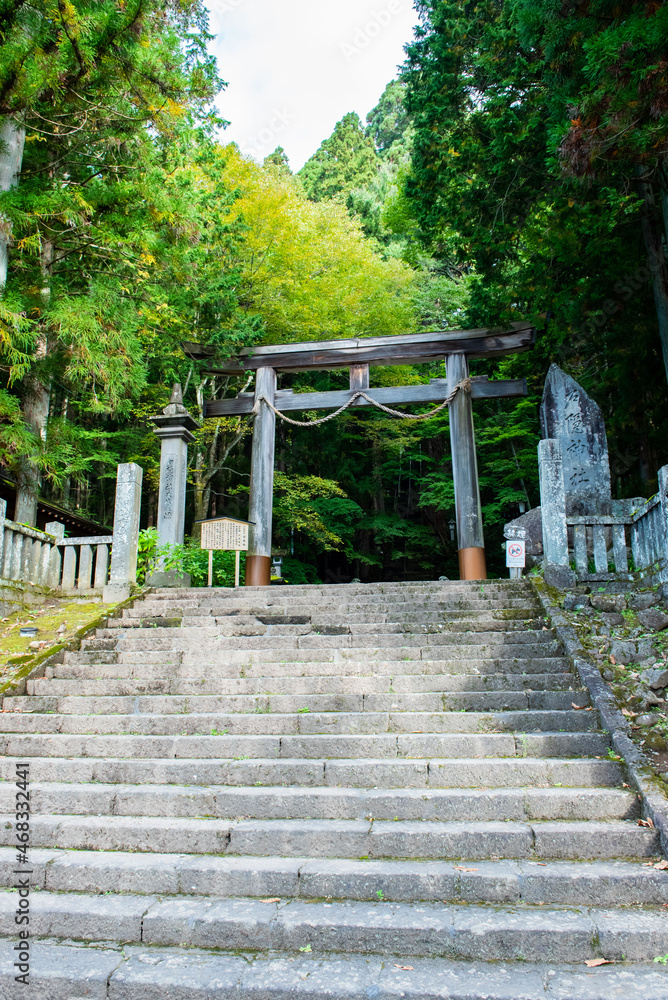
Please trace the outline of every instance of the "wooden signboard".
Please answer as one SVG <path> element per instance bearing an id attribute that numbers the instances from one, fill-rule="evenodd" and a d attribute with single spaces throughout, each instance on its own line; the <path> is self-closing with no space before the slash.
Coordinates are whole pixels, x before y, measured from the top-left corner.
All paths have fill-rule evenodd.
<path id="1" fill-rule="evenodd" d="M 240 565 L 240 551 L 248 551 L 249 541 L 249 528 L 252 523 L 235 519 L 222 517 L 201 522 L 201 548 L 209 551 L 208 587 L 212 587 L 213 575 L 213 551 L 235 551 L 235 587 L 239 587 Z"/>

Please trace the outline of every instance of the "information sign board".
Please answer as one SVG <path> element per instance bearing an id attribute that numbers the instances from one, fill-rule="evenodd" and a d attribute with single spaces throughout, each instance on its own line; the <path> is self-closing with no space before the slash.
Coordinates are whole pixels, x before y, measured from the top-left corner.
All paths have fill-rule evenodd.
<path id="1" fill-rule="evenodd" d="M 249 523 L 228 518 L 221 518 L 202 522 L 201 530 L 201 548 L 211 550 L 236 550 L 243 551 L 248 550 Z"/>
<path id="2" fill-rule="evenodd" d="M 235 551 L 235 587 L 239 587 L 240 577 L 240 551 L 248 551 L 249 541 L 249 528 L 252 523 L 235 519 L 223 517 L 199 522 L 201 526 L 201 536 L 200 547 L 209 552 L 208 586 L 211 587 L 213 583 L 213 551 Z"/>

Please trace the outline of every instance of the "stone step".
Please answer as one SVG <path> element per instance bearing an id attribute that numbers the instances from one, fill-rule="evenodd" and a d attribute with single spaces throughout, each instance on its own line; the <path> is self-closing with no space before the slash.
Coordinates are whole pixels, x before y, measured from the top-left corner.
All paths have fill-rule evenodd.
<path id="1" fill-rule="evenodd" d="M 286 603 L 277 605 L 237 602 L 225 604 L 156 605 L 144 604 L 125 610 L 121 618 L 110 618 L 107 627 L 111 629 L 138 628 L 153 630 L 165 627 L 182 627 L 185 621 L 208 624 L 263 623 L 273 627 L 283 624 L 319 624 L 324 625 L 390 623 L 473 622 L 488 621 L 513 623 L 527 619 L 543 619 L 544 611 L 539 601 L 462 600 L 453 605 L 425 598 L 417 597 L 408 601 L 383 603 Z"/>
<path id="2" fill-rule="evenodd" d="M 257 695 L 182 695 L 170 694 L 126 695 L 113 693 L 120 686 L 112 681 L 98 682 L 108 690 L 99 696 L 49 695 L 5 697 L 2 702 L 3 712 L 55 713 L 69 715 L 149 714 L 170 715 L 189 713 L 200 715 L 233 713 L 276 714 L 283 716 L 299 713 L 412 713 L 556 711 L 567 711 L 574 707 L 585 708 L 589 705 L 589 694 L 572 691 L 478 691 L 371 694 L 312 694 L 308 696 L 283 694 Z M 47 689 L 51 682 L 46 681 L 43 686 Z"/>
<path id="3" fill-rule="evenodd" d="M 582 907 L 549 907 L 539 910 L 528 907 L 453 906 L 430 902 L 323 902 L 288 899 L 269 903 L 247 898 L 208 898 L 186 895 L 179 899 L 159 900 L 156 896 L 100 895 L 41 892 L 34 896 L 31 907 L 31 935 L 80 941 L 100 941 L 212 949 L 224 942 L 226 950 L 279 951 L 297 952 L 307 946 L 312 953 L 385 954 L 477 961 L 582 962 L 599 957 L 612 961 L 646 962 L 668 950 L 668 922 L 657 907 L 621 921 L 619 910 Z M 15 894 L 0 892 L 0 937 L 15 936 Z"/>
<path id="4" fill-rule="evenodd" d="M 31 783 L 31 810 L 36 814 L 107 815 L 121 816 L 274 819 L 358 819 L 443 821 L 448 822 L 471 820 L 478 822 L 502 821 L 631 819 L 638 816 L 638 799 L 631 791 L 603 788 L 540 788 L 434 789 L 427 794 L 421 789 L 346 788 L 338 787 L 245 787 L 205 786 L 201 781 L 196 785 L 132 784 L 44 783 L 33 779 Z M 12 784 L 0 785 L 0 811 L 9 813 L 14 807 L 16 789 Z M 369 764 L 367 780 L 377 780 L 373 765 Z"/>
<path id="5" fill-rule="evenodd" d="M 457 903 L 541 904 L 582 905 L 585 898 L 591 906 L 638 905 L 660 906 L 668 902 L 668 880 L 663 872 L 635 861 L 477 861 L 474 866 L 456 861 L 394 861 L 230 856 L 220 857 L 178 854 L 133 853 L 34 849 L 31 853 L 31 886 L 52 892 L 123 893 L 211 896 L 282 897 L 309 899 L 330 899 L 410 901 L 430 900 Z M 0 887 L 15 885 L 15 849 L 0 848 Z"/>
<path id="6" fill-rule="evenodd" d="M 86 700 L 87 714 L 30 713 L 29 702 L 40 703 L 49 699 L 5 699 L 24 707 L 23 711 L 5 711 L 0 718 L 0 726 L 5 733 L 22 732 L 100 734 L 126 733 L 152 735 L 206 735 L 213 730 L 238 735 L 336 735 L 402 733 L 466 734 L 505 732 L 539 733 L 549 731 L 579 732 L 596 730 L 598 723 L 597 713 L 592 710 L 473 711 L 409 712 L 310 712 L 285 714 L 253 713 L 210 713 L 142 714 L 129 711 L 125 714 L 117 707 L 118 714 L 95 713 L 94 708 L 111 710 L 110 704 L 96 706 L 93 699 Z"/>
<path id="7" fill-rule="evenodd" d="M 194 641 L 177 643 L 153 639 L 122 640 L 124 645 L 113 651 L 87 651 L 65 652 L 64 663 L 88 664 L 141 663 L 186 664 L 209 670 L 216 665 L 239 665 L 275 662 L 283 663 L 351 661 L 366 664 L 364 672 L 369 673 L 369 665 L 375 662 L 422 660 L 432 661 L 465 660 L 485 661 L 496 660 L 532 660 L 562 657 L 562 651 L 557 640 L 534 643 L 465 643 L 461 645 L 432 644 L 431 639 L 440 640 L 441 636 L 430 637 L 430 644 L 420 646 L 418 636 L 415 643 L 392 646 L 346 646 L 324 645 L 320 648 L 297 647 L 291 644 L 297 640 L 289 640 L 286 647 L 239 648 L 240 640 L 221 639 L 211 643 L 204 657 Z M 321 642 L 347 637 L 316 637 Z"/>
<path id="8" fill-rule="evenodd" d="M 504 619 L 496 620 L 489 616 L 481 620 L 444 621 L 443 617 L 433 622 L 426 621 L 422 616 L 412 622 L 386 621 L 366 621 L 362 623 L 340 622 L 317 624 L 312 622 L 290 623 L 288 615 L 274 623 L 265 615 L 263 622 L 255 618 L 230 616 L 224 618 L 198 617 L 184 617 L 178 627 L 157 626 L 133 630 L 132 634 L 165 634 L 169 637 L 177 637 L 185 632 L 214 629 L 214 634 L 231 637 L 259 635 L 287 637 L 309 635 L 324 635 L 379 636 L 409 634 L 413 635 L 448 634 L 456 637 L 461 634 L 494 632 L 506 635 L 526 631 L 541 632 L 547 627 L 544 618 L 527 618 L 517 621 Z M 123 629 L 117 629 L 116 636 L 121 633 Z"/>
<path id="9" fill-rule="evenodd" d="M 119 718 L 115 724 L 118 731 L 105 734 L 90 732 L 91 722 L 76 717 L 5 714 L 1 719 L 6 733 L 0 737 L 0 751 L 8 756 L 31 757 L 150 757 L 219 759 L 248 758 L 358 759 L 369 758 L 494 758 L 569 757 L 575 760 L 606 755 L 611 744 L 609 735 L 595 731 L 449 734 L 413 731 L 409 733 L 321 734 L 316 733 L 293 735 L 234 734 L 224 728 L 206 729 L 204 734 L 155 735 L 136 733 L 131 727 L 137 723 L 134 718 Z"/>
<path id="10" fill-rule="evenodd" d="M 37 941 L 32 943 L 30 985 L 36 996 L 47 999 L 86 997 L 96 1000 L 160 1000 L 167 997 L 182 1000 L 207 1000 L 216 994 L 242 1000 L 289 1000 L 328 997 L 350 1000 L 395 1000 L 403 994 L 411 1000 L 504 1000 L 628 1000 L 630 980 L 638 997 L 668 1000 L 668 975 L 655 964 L 587 969 L 581 965 L 521 963 L 511 965 L 459 962 L 435 958 L 415 958 L 407 965 L 399 956 L 291 955 L 279 954 L 268 960 L 262 953 L 255 957 L 207 950 L 130 946 L 123 950 L 91 945 L 86 947 Z M 7 1000 L 18 1000 L 25 996 L 25 986 L 14 981 L 14 941 L 0 943 L 0 985 Z"/>
<path id="11" fill-rule="evenodd" d="M 229 662 L 213 662 L 208 658 L 205 666 L 192 654 L 176 654 L 124 653 L 121 663 L 79 662 L 76 653 L 66 654 L 65 662 L 46 669 L 46 677 L 83 678 L 135 677 L 145 681 L 166 676 L 189 678 L 260 678 L 268 676 L 287 678 L 335 676 L 342 677 L 412 676 L 417 684 L 425 676 L 478 674 L 482 676 L 510 675 L 561 674 L 570 670 L 568 661 L 562 656 L 506 659 L 461 658 L 452 660 L 434 659 L 421 659 L 415 655 L 401 659 L 374 660 L 370 665 L 369 660 L 333 659 L 330 651 L 313 651 L 324 655 L 284 660 L 268 655 L 228 654 Z"/>
<path id="12" fill-rule="evenodd" d="M 477 655 L 499 655 L 511 656 L 516 652 L 523 656 L 556 655 L 557 645 L 554 630 L 534 631 L 465 632 L 446 634 L 401 634 L 337 635 L 313 634 L 300 636 L 258 635 L 229 637 L 221 635 L 217 627 L 205 629 L 174 629 L 132 630 L 118 637 L 117 652 L 142 651 L 197 652 L 201 660 L 203 647 L 211 646 L 213 652 L 228 650 L 242 651 L 335 649 L 358 652 L 358 657 L 367 655 L 367 650 L 377 650 L 411 648 L 453 648 L 456 656 L 467 647 L 475 647 Z M 92 654 L 102 656 L 104 661 L 104 653 L 96 651 Z M 554 647 L 555 652 L 547 652 Z"/>
<path id="13" fill-rule="evenodd" d="M 333 586 L 328 584 L 303 586 L 291 585 L 272 586 L 265 588 L 246 587 L 240 588 L 198 588 L 152 591 L 148 599 L 155 602 L 167 602 L 188 600 L 224 602 L 234 600 L 254 600 L 260 602 L 333 601 L 337 603 L 358 599 L 378 600 L 405 599 L 430 595 L 438 597 L 443 600 L 453 600 L 459 597 L 484 596 L 498 600 L 505 598 L 535 599 L 536 595 L 529 581 L 523 581 L 519 586 L 508 580 L 486 581 L 483 585 L 465 581 L 421 581 L 410 584 L 404 583 L 379 586 L 372 584 Z"/>
<path id="14" fill-rule="evenodd" d="M 367 608 L 389 607 L 399 604 L 434 604 L 449 610 L 456 610 L 461 604 L 486 605 L 502 608 L 518 605 L 531 607 L 540 604 L 534 592 L 528 591 L 510 591 L 506 589 L 487 589 L 483 592 L 473 589 L 447 592 L 435 590 L 408 590 L 382 594 L 369 592 L 349 592 L 339 595 L 324 594 L 290 593 L 283 588 L 264 595 L 247 588 L 224 596 L 217 596 L 206 590 L 193 591 L 187 596 L 172 595 L 162 597 L 154 593 L 147 596 L 143 602 L 135 604 L 134 608 L 124 609 L 124 613 L 143 608 L 165 614 L 175 611 L 202 608 L 212 608 L 235 611 L 241 609 L 261 612 L 267 609 L 303 607 L 320 609 L 361 606 Z"/>
<path id="15" fill-rule="evenodd" d="M 31 845 L 36 848 L 66 848 L 82 850 L 149 851 L 156 853 L 223 854 L 298 857 L 319 857 L 449 859 L 517 858 L 534 859 L 624 859 L 656 856 L 660 850 L 659 831 L 639 827 L 632 821 L 443 822 L 362 820 L 227 820 L 172 817 L 39 815 L 31 818 Z M 0 846 L 14 845 L 13 814 L 0 814 Z"/>
<path id="16" fill-rule="evenodd" d="M 523 592 L 531 590 L 531 583 L 526 577 L 518 580 L 504 579 L 477 581 L 449 580 L 439 578 L 438 580 L 423 580 L 381 581 L 350 583 L 335 585 L 325 583 L 307 584 L 280 584 L 280 592 L 275 584 L 245 588 L 245 590 L 253 594 L 299 593 L 310 594 L 320 592 L 324 594 L 339 594 L 363 592 L 381 593 L 430 588 L 445 592 L 452 590 L 478 590 L 482 588 L 493 590 L 498 589 Z M 150 592 L 157 597 L 182 596 L 202 594 L 202 588 L 171 588 L 163 587 Z M 224 587 L 216 587 L 207 589 L 207 593 L 226 596 L 240 593 L 238 588 Z"/>
<path id="17" fill-rule="evenodd" d="M 377 593 L 391 593 L 412 590 L 434 589 L 445 592 L 460 590 L 499 590 L 524 592 L 531 591 L 531 583 L 527 578 L 516 580 L 505 579 L 499 580 L 469 581 L 440 579 L 436 580 L 423 580 L 383 581 L 349 583 L 334 585 L 322 583 L 312 584 L 280 584 L 280 592 L 275 584 L 245 588 L 244 592 L 272 595 L 279 593 L 293 594 L 300 593 L 307 595 L 321 593 L 326 595 L 364 592 Z M 158 598 L 168 598 L 174 595 L 181 597 L 202 594 L 202 588 L 166 588 L 157 588 L 150 593 Z M 207 593 L 219 596 L 239 594 L 238 588 L 224 587 L 208 588 Z"/>
<path id="18" fill-rule="evenodd" d="M 220 625 L 251 625 L 261 622 L 269 627 L 285 624 L 304 624 L 313 626 L 365 625 L 368 631 L 377 625 L 393 624 L 397 625 L 442 623 L 458 625 L 469 622 L 473 624 L 488 622 L 495 624 L 540 621 L 542 627 L 545 622 L 540 604 L 517 608 L 487 607 L 454 610 L 424 606 L 417 609 L 414 602 L 405 606 L 391 605 L 364 612 L 345 610 L 338 606 L 333 610 L 316 611 L 310 605 L 300 615 L 291 608 L 285 616 L 272 610 L 258 610 L 256 615 L 245 610 L 237 614 L 217 616 L 203 613 L 204 609 L 197 608 L 177 609 L 185 613 L 171 617 L 163 613 L 165 609 L 151 608 L 129 609 L 122 618 L 109 619 L 104 629 L 97 630 L 113 637 L 120 630 L 131 628 L 193 627 L 201 625 L 210 626 L 212 618 Z"/>
<path id="19" fill-rule="evenodd" d="M 64 736 L 50 742 L 52 757 L 33 756 L 30 773 L 34 782 L 85 783 L 188 785 L 213 785 L 233 788 L 254 787 L 299 786 L 309 790 L 322 786 L 339 789 L 343 795 L 356 788 L 429 789 L 516 789 L 522 786 L 548 790 L 553 787 L 556 795 L 562 795 L 562 789 L 585 788 L 616 788 L 624 782 L 619 764 L 609 759 L 514 757 L 487 757 L 483 759 L 460 757 L 405 758 L 393 756 L 357 759 L 340 755 L 345 751 L 354 752 L 355 746 L 298 745 L 287 749 L 304 752 L 299 756 L 263 757 L 256 751 L 268 748 L 238 745 L 234 737 L 226 737 L 224 742 L 192 741 L 182 750 L 194 752 L 192 757 L 179 755 L 180 743 L 168 757 L 169 748 L 156 745 L 158 738 L 124 737 L 127 746 L 118 746 L 121 740 L 88 739 L 83 748 L 89 755 L 81 759 L 67 759 L 55 755 L 83 749 Z M 5 780 L 13 781 L 18 758 L 0 758 L 0 773 Z M 339 757 L 318 758 L 315 751 L 339 750 Z M 11 749 L 45 749 L 21 741 Z M 252 755 L 228 756 L 244 749 Z M 150 756 L 165 750 L 165 757 Z M 115 750 L 119 755 L 104 754 Z"/>
<path id="20" fill-rule="evenodd" d="M 296 696 L 334 694 L 408 694 L 412 696 L 432 692 L 573 691 L 580 688 L 579 682 L 573 673 L 549 674 L 488 674 L 430 675 L 422 677 L 414 675 L 378 675 L 370 677 L 337 675 L 312 677 L 267 676 L 259 678 L 240 677 L 204 678 L 189 678 L 169 676 L 146 679 L 124 676 L 91 677 L 89 668 L 78 668 L 79 677 L 63 676 L 64 669 L 70 675 L 71 667 L 57 669 L 55 678 L 44 678 L 27 682 L 27 694 L 33 696 L 64 696 L 97 697 L 112 693 L 118 696 L 155 695 L 288 695 Z"/>
<path id="21" fill-rule="evenodd" d="M 200 605 L 213 604 L 228 605 L 238 603 L 252 603 L 262 606 L 267 605 L 308 603 L 312 605 L 334 603 L 338 605 L 353 602 L 388 602 L 433 599 L 449 604 L 462 600 L 492 600 L 498 603 L 507 600 L 536 601 L 536 595 L 530 585 L 516 588 L 509 587 L 507 582 L 493 582 L 483 587 L 451 586 L 447 587 L 431 586 L 398 587 L 379 590 L 369 586 L 337 588 L 335 594 L 328 586 L 307 588 L 284 586 L 267 589 L 250 588 L 221 590 L 216 588 L 209 589 L 193 588 L 188 591 L 152 592 L 145 600 L 146 604 L 177 605 L 187 603 Z"/>

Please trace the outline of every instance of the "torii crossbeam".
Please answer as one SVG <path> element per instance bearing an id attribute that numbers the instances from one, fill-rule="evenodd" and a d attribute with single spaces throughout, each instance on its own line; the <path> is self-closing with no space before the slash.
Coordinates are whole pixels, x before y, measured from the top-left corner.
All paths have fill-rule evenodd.
<path id="1" fill-rule="evenodd" d="M 514 324 L 507 330 L 489 329 L 424 333 L 414 335 L 263 346 L 242 351 L 237 357 L 212 366 L 211 373 L 236 375 L 256 370 L 255 393 L 241 393 L 234 398 L 204 403 L 204 418 L 250 414 L 258 403 L 254 426 L 251 469 L 249 521 L 253 522 L 246 563 L 246 586 L 262 586 L 270 584 L 275 433 L 276 415 L 266 401 L 282 412 L 336 409 L 349 402 L 354 393 L 363 390 L 369 398 L 385 405 L 437 403 L 446 399 L 457 385 L 469 377 L 469 358 L 496 357 L 528 350 L 534 343 L 536 330 L 527 324 Z M 457 392 L 450 406 L 450 428 L 460 570 L 462 580 L 486 579 L 485 552 L 472 411 L 472 399 L 522 396 L 527 394 L 526 380 L 490 381 L 486 378 L 473 378 L 470 392 Z M 413 364 L 445 360 L 447 378 L 431 380 L 428 384 L 369 389 L 369 366 Z M 277 373 L 344 368 L 351 370 L 349 390 L 315 393 L 295 393 L 290 390 L 277 391 Z M 182 349 L 192 359 L 205 360 L 215 355 L 213 349 L 185 342 Z M 374 405 L 364 398 L 357 398 L 353 406 Z"/>

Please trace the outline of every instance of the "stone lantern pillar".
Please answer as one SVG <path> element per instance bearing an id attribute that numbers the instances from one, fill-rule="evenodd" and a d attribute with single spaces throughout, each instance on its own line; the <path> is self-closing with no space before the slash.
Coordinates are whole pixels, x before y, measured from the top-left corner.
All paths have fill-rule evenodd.
<path id="1" fill-rule="evenodd" d="M 183 404 L 181 387 L 178 383 L 173 386 L 172 398 L 161 414 L 150 418 L 154 425 L 154 432 L 161 440 L 160 474 L 157 529 L 159 545 L 178 545 L 183 543 L 185 524 L 185 504 L 188 461 L 188 444 L 194 440 L 193 431 L 202 426 L 193 419 Z M 157 569 L 148 580 L 149 585 L 157 587 L 190 587 L 190 577 L 175 570 Z"/>

